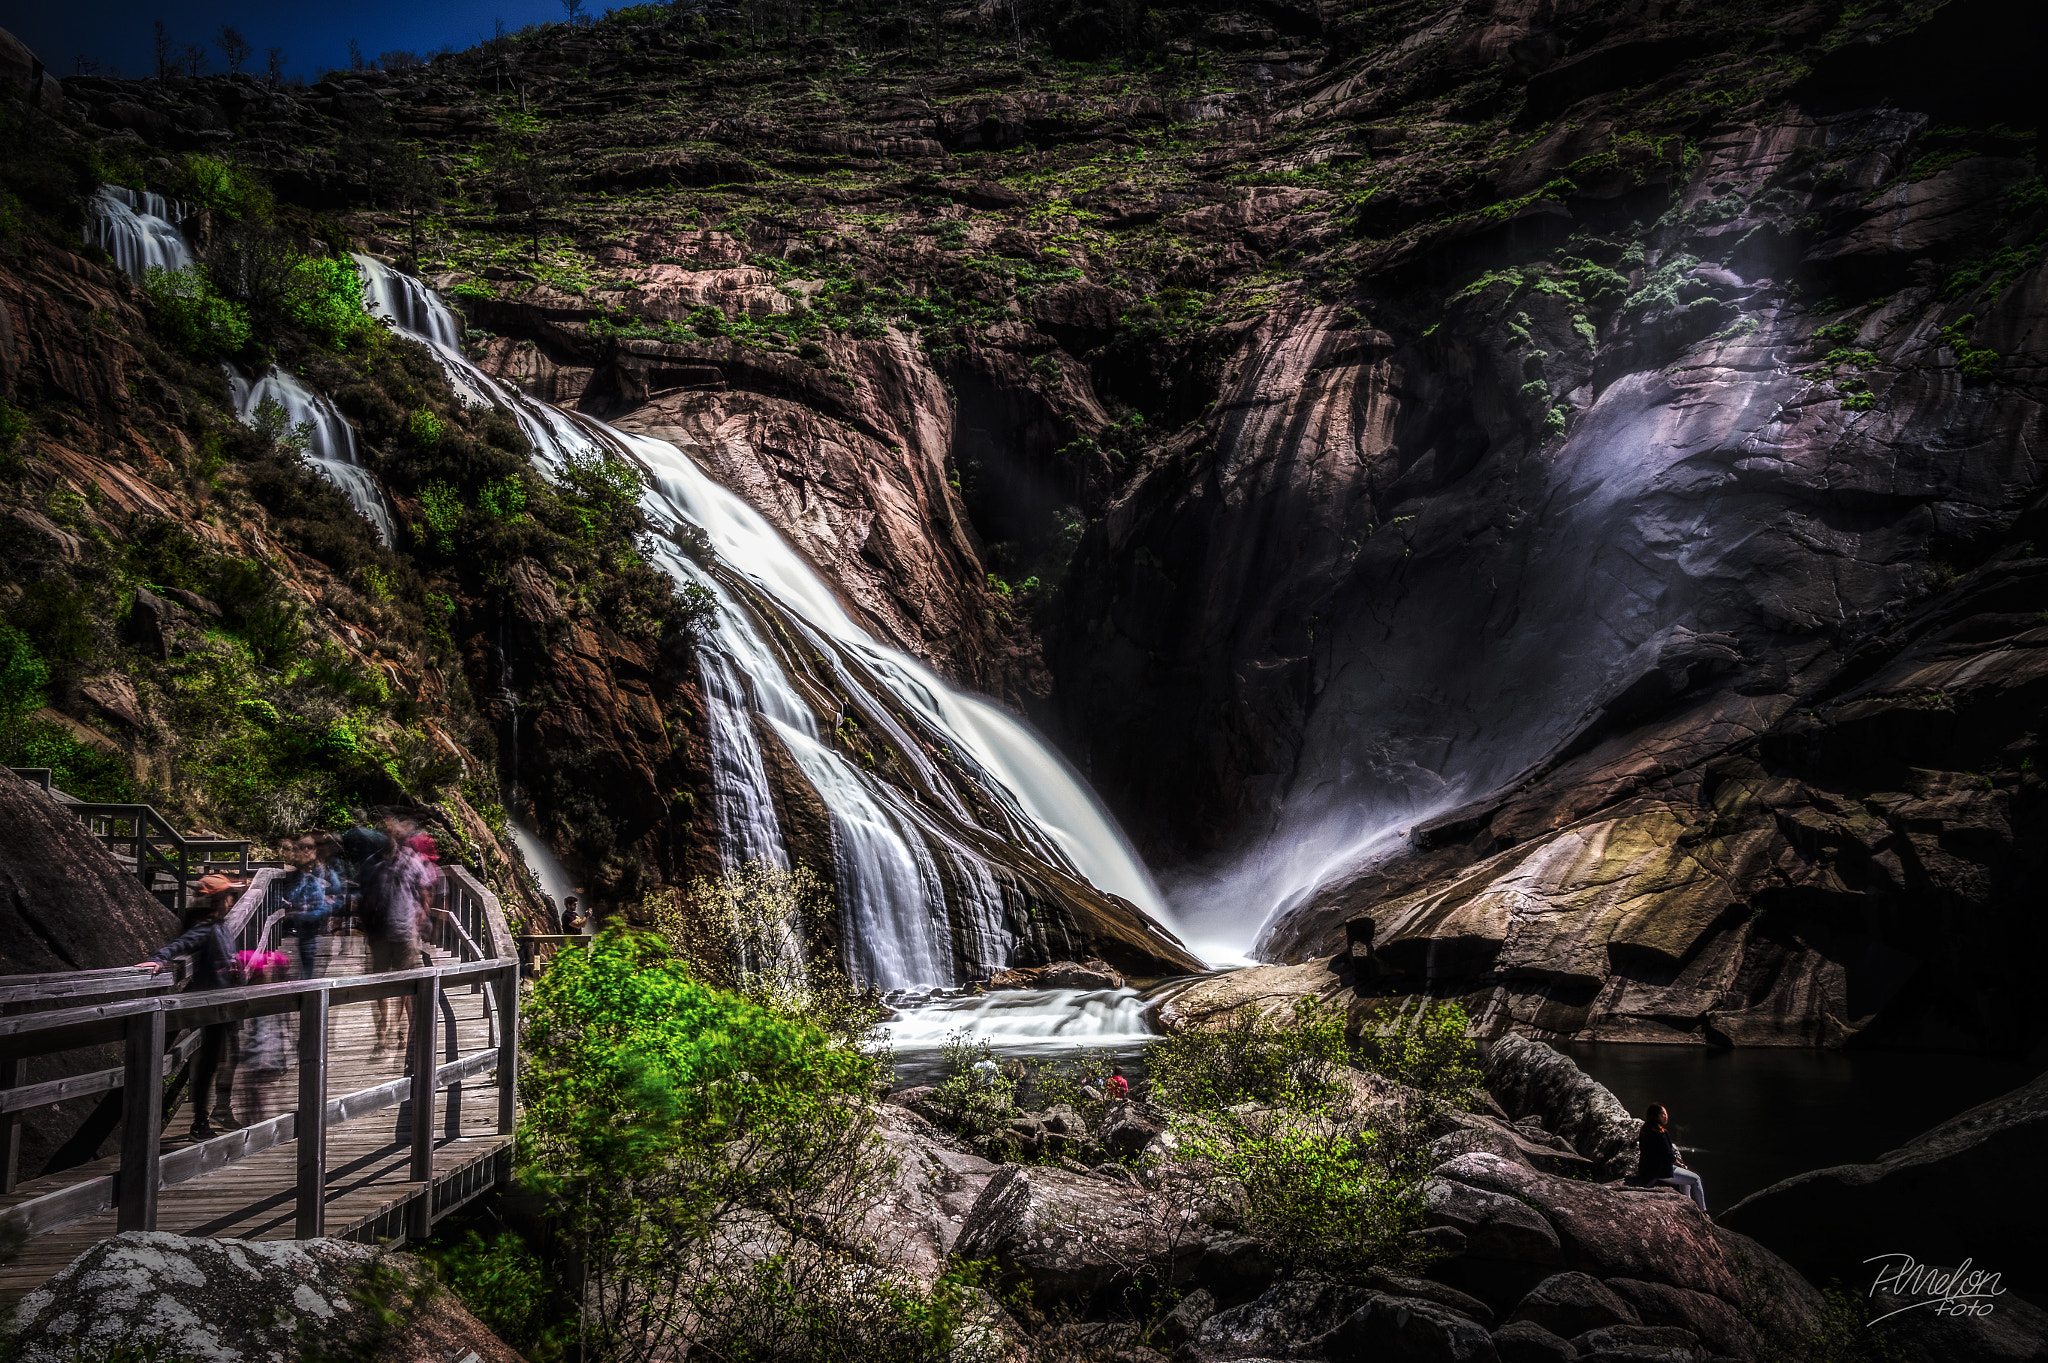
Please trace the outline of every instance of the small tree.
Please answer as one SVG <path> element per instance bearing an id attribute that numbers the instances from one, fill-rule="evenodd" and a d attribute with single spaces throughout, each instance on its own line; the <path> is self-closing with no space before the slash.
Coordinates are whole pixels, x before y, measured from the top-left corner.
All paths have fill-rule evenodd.
<path id="1" fill-rule="evenodd" d="M 182 45 L 183 63 L 185 74 L 195 78 L 204 74 L 210 60 L 205 44 L 187 43 Z"/>
<path id="2" fill-rule="evenodd" d="M 161 80 L 172 74 L 175 63 L 175 48 L 164 23 L 161 19 L 154 21 L 154 55 L 157 77 Z"/>
<path id="3" fill-rule="evenodd" d="M 353 72 L 360 72 L 366 68 L 366 63 L 359 40 L 351 37 L 348 41 L 349 61 L 349 70 Z"/>
<path id="4" fill-rule="evenodd" d="M 271 46 L 266 49 L 266 79 L 273 89 L 282 88 L 284 81 L 284 67 L 286 59 L 286 50 L 278 46 Z"/>
<path id="5" fill-rule="evenodd" d="M 560 0 L 567 15 L 567 22 L 572 26 L 580 26 L 585 20 L 586 0 Z"/>
<path id="6" fill-rule="evenodd" d="M 249 59 L 253 49 L 244 36 L 234 27 L 224 23 L 219 28 L 214 40 L 215 44 L 221 51 L 230 73 L 239 73 L 243 64 Z"/>

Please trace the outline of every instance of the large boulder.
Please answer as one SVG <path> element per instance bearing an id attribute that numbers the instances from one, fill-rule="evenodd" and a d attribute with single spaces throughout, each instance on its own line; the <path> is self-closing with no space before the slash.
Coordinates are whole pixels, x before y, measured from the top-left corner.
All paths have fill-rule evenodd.
<path id="1" fill-rule="evenodd" d="M 1537 1285 L 1516 1307 L 1510 1319 L 1531 1321 L 1567 1339 L 1608 1325 L 1641 1324 L 1635 1309 L 1595 1278 L 1577 1271 L 1555 1274 Z"/>
<path id="2" fill-rule="evenodd" d="M 1488 1090 L 1514 1120 L 1539 1119 L 1545 1130 L 1564 1140 L 1591 1163 L 1593 1176 L 1602 1180 L 1623 1177 L 1635 1168 L 1637 1135 L 1641 1124 L 1608 1089 L 1584 1073 L 1570 1058 L 1541 1042 L 1510 1034 L 1481 1047 L 1481 1063 Z"/>
<path id="3" fill-rule="evenodd" d="M 1976 1267 L 2000 1272 L 2007 1288 L 2048 1305 L 2042 1284 L 2048 1283 L 2048 1254 L 2039 1237 L 2018 1234 L 2014 1198 L 2023 1196 L 2021 1179 L 2048 1134 L 2048 1073 L 2017 1089 L 1963 1113 L 1868 1163 L 1833 1166 L 1798 1175 L 1749 1196 L 1723 1214 L 1722 1223 L 1765 1242 L 1811 1278 L 1869 1286 L 1874 1269 L 1864 1261 L 1878 1256 L 1909 1252 L 1920 1263 L 1954 1266 L 1971 1259 Z"/>
<path id="4" fill-rule="evenodd" d="M 1559 1236 L 1543 1215 L 1515 1196 L 1485 1190 L 1445 1179 L 1431 1179 L 1424 1184 L 1425 1216 L 1430 1225 L 1453 1226 L 1465 1235 L 1466 1253 L 1475 1258 L 1554 1264 L 1563 1259 Z"/>
<path id="5" fill-rule="evenodd" d="M 1156 1196 L 1119 1179 L 1057 1168 L 1004 1165 L 988 1182 L 962 1225 L 955 1247 L 958 1254 L 968 1259 L 993 1259 L 1024 1278 L 1042 1301 L 1078 1302 L 1110 1286 L 1144 1275 L 1176 1281 L 1203 1252 L 1192 1215 L 1160 1202 Z"/>
<path id="6" fill-rule="evenodd" d="M 998 970 L 991 976 L 988 987 L 995 990 L 1043 990 L 1066 989 L 1091 990 L 1117 990 L 1125 987 L 1124 977 L 1114 968 L 1100 959 L 1085 962 L 1059 961 L 1040 966 Z"/>
<path id="7" fill-rule="evenodd" d="M 176 919 L 61 802 L 8 771 L 0 770 L 0 973 L 23 974 L 99 969 L 133 964 L 157 949 L 176 931 Z"/>
<path id="8" fill-rule="evenodd" d="M 13 1324 L 18 1363 L 65 1363 L 109 1356 L 117 1346 L 141 1350 L 159 1346 L 164 1356 L 255 1363 L 292 1363 L 318 1349 L 323 1357 L 377 1357 L 385 1363 L 438 1363 L 472 1356 L 482 1363 L 521 1363 L 520 1357 L 466 1311 L 451 1293 L 437 1290 L 424 1266 L 411 1258 L 340 1240 L 268 1241 L 190 1238 L 160 1232 L 128 1232 L 102 1240 L 21 1301 Z"/>
<path id="9" fill-rule="evenodd" d="M 1773 1332 L 1793 1334 L 1813 1329 L 1818 1319 L 1820 1296 L 1796 1270 L 1754 1240 L 1709 1222 L 1687 1198 L 1666 1189 L 1633 1190 L 1550 1176 L 1495 1155 L 1472 1152 L 1437 1167 L 1425 1196 L 1433 1219 L 1453 1226 L 1497 1252 L 1506 1244 L 1523 1253 L 1540 1253 L 1541 1242 L 1508 1201 L 1541 1218 L 1558 1237 L 1557 1267 L 1600 1278 L 1654 1286 L 1627 1290 L 1639 1296 L 1663 1286 L 1712 1298 Z M 1488 1259 L 1471 1253 L 1431 1271 L 1498 1305 L 1511 1290 L 1529 1291 L 1541 1266 L 1528 1260 Z M 1740 1336 L 1739 1332 L 1701 1328 L 1709 1317 L 1727 1321 L 1705 1306 L 1687 1316 L 1685 1299 L 1668 1298 L 1661 1304 L 1684 1319 L 1670 1321 L 1698 1333 Z M 1474 1193 L 1492 1194 L 1497 1200 L 1472 1197 Z"/>
<path id="10" fill-rule="evenodd" d="M 1294 1280 L 1276 1284 L 1256 1300 L 1210 1316 L 1182 1352 L 1191 1363 L 1230 1363 L 1235 1360 L 1312 1357 L 1321 1352 L 1310 1347 L 1380 1294 L 1363 1287 Z"/>
<path id="11" fill-rule="evenodd" d="M 1370 1359 L 1377 1363 L 1497 1363 L 1497 1350 L 1486 1329 L 1467 1316 L 1433 1301 L 1376 1294 L 1321 1340 L 1323 1356 L 1333 1360 Z"/>

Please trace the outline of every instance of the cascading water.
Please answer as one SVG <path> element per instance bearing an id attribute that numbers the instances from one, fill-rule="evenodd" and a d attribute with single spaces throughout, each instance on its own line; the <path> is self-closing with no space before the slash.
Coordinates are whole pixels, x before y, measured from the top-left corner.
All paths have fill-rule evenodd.
<path id="1" fill-rule="evenodd" d="M 107 250 L 126 273 L 140 280 L 152 266 L 174 270 L 188 268 L 193 257 L 176 221 L 184 216 L 179 204 L 160 195 L 104 183 L 90 200 L 87 239 Z"/>
<path id="2" fill-rule="evenodd" d="M 362 465 L 355 430 L 325 396 L 314 393 L 287 372 L 274 369 L 252 382 L 226 365 L 238 417 L 253 427 L 265 402 L 277 403 L 291 427 L 304 429 L 308 440 L 305 456 L 310 464 L 345 493 L 358 513 L 371 523 L 386 547 L 395 543 L 394 521 L 382 490 L 372 473 Z"/>
<path id="3" fill-rule="evenodd" d="M 831 817 L 838 891 L 854 973 L 883 989 L 932 988 L 956 981 L 954 935 L 970 972 L 1002 965 L 1012 949 L 999 886 L 982 856 L 943 818 L 976 825 L 953 786 L 963 774 L 988 796 L 1006 826 L 986 831 L 1157 916 L 1164 910 L 1154 885 L 1089 791 L 1034 734 L 993 705 L 955 691 L 918 662 L 877 642 L 848 615 L 828 586 L 753 508 L 709 477 L 681 448 L 533 401 L 475 368 L 459 350 L 460 327 L 443 302 L 420 282 L 359 254 L 370 305 L 395 327 L 434 349 L 465 401 L 504 408 L 519 422 L 544 473 L 558 478 L 568 463 L 608 451 L 628 457 L 647 473 L 643 509 L 659 528 L 694 527 L 717 557 L 707 568 L 669 541 L 656 541 L 656 561 L 679 580 L 703 587 L 716 602 L 701 655 L 721 845 L 729 861 L 787 861 L 753 724 L 757 716 L 769 726 L 822 799 Z M 760 626 L 770 611 L 830 673 L 830 684 L 884 731 L 942 809 L 935 811 L 859 768 L 821 734 L 817 710 Z M 922 727 L 957 762 L 958 772 L 940 772 L 902 722 Z"/>
<path id="4" fill-rule="evenodd" d="M 355 432 L 327 398 L 312 392 L 291 375 L 276 369 L 253 381 L 224 364 L 238 418 L 253 426 L 264 402 L 276 403 L 290 426 L 307 431 L 306 458 L 323 476 L 340 488 L 388 547 L 394 540 L 394 523 L 389 507 L 373 475 L 362 464 Z M 192 251 L 176 221 L 185 216 L 181 206 L 162 195 L 105 183 L 89 202 L 88 239 L 108 250 L 125 272 L 139 279 L 151 268 L 184 269 L 192 263 Z"/>

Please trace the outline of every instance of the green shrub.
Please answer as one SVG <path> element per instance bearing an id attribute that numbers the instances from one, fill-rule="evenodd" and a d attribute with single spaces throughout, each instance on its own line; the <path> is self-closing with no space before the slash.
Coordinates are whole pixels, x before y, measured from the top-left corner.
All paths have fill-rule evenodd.
<path id="1" fill-rule="evenodd" d="M 202 360 L 241 350 L 250 340 L 250 328 L 247 310 L 217 293 L 203 267 L 196 266 L 176 271 L 153 267 L 147 271 L 143 288 L 154 309 L 154 326 L 173 348 L 193 358 Z"/>
<path id="2" fill-rule="evenodd" d="M 1003 1070 L 987 1040 L 972 1041 L 964 1031 L 947 1037 L 942 1053 L 947 1075 L 935 1088 L 929 1100 L 952 1128 L 975 1142 L 992 1142 L 1008 1132 L 1010 1123 L 1017 1115 L 1016 1080 Z"/>
<path id="3" fill-rule="evenodd" d="M 45 704 L 44 689 L 49 683 L 49 669 L 26 634 L 12 626 L 0 625 L 0 740 L 12 744 L 16 741 L 23 722 Z"/>
<path id="4" fill-rule="evenodd" d="M 432 451 L 439 447 L 447 433 L 446 424 L 433 412 L 424 408 L 411 412 L 406 419 L 406 436 L 413 445 L 423 451 Z"/>
<path id="5" fill-rule="evenodd" d="M 235 220 L 268 220 L 274 213 L 274 200 L 270 190 L 255 173 L 230 161 L 202 155 L 191 155 L 184 160 L 181 190 L 184 197 Z"/>
<path id="6" fill-rule="evenodd" d="M 424 1249 L 421 1254 L 442 1281 L 484 1325 L 505 1342 L 532 1357 L 559 1357 L 561 1343 L 543 1323 L 547 1299 L 541 1262 L 515 1234 L 502 1233 L 488 1243 L 474 1230 L 453 1243 Z"/>
<path id="7" fill-rule="evenodd" d="M 436 481 L 422 488 L 419 495 L 424 519 L 435 546 L 444 556 L 454 552 L 453 535 L 462 520 L 463 508 L 459 494 L 449 483 Z"/>
<path id="8" fill-rule="evenodd" d="M 527 499 L 526 489 L 523 479 L 516 475 L 508 475 L 504 478 L 487 484 L 478 493 L 478 505 L 495 520 L 506 522 L 516 520 L 523 514 Z"/>
<path id="9" fill-rule="evenodd" d="M 375 333 L 376 327 L 364 308 L 361 280 L 352 261 L 342 258 L 308 258 L 302 258 L 290 269 L 289 280 L 280 306 L 286 317 L 320 345 L 331 350 L 342 350 L 358 339 Z"/>
<path id="10" fill-rule="evenodd" d="M 946 1283 L 930 1292 L 876 1272 L 858 1255 L 860 1217 L 894 1166 L 874 1134 L 871 1095 L 881 1072 L 877 1057 L 744 998 L 706 986 L 657 934 L 615 929 L 559 954 L 532 990 L 520 1084 L 525 1109 L 516 1145 L 523 1178 L 550 1206 L 564 1254 L 603 1289 L 575 1295 L 585 1308 L 577 1328 L 592 1361 L 662 1356 L 685 1328 L 696 1341 L 719 1340 L 712 1357 L 843 1357 L 925 1359 L 943 1354 L 959 1298 Z"/>

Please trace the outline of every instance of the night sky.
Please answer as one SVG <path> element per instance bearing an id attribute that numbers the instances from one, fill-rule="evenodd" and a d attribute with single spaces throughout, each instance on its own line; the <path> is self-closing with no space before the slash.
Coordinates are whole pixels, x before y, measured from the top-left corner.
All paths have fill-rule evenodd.
<path id="1" fill-rule="evenodd" d="M 227 70 L 212 40 L 222 22 L 235 26 L 256 51 L 246 70 L 262 70 L 268 46 L 286 49 L 285 72 L 315 79 L 325 71 L 348 66 L 348 39 L 358 39 L 367 58 L 395 48 L 425 54 L 444 45 L 461 49 L 491 35 L 494 20 L 502 18 L 509 29 L 564 18 L 560 0 L 358 0 L 334 4 L 269 4 L 251 0 L 85 0 L 81 4 L 8 2 L 0 7 L 0 25 L 20 39 L 59 77 L 73 74 L 80 54 L 133 79 L 154 74 L 153 20 L 163 19 L 174 43 L 207 43 L 212 73 Z M 630 0 L 596 0 L 588 10 L 600 14 Z"/>

